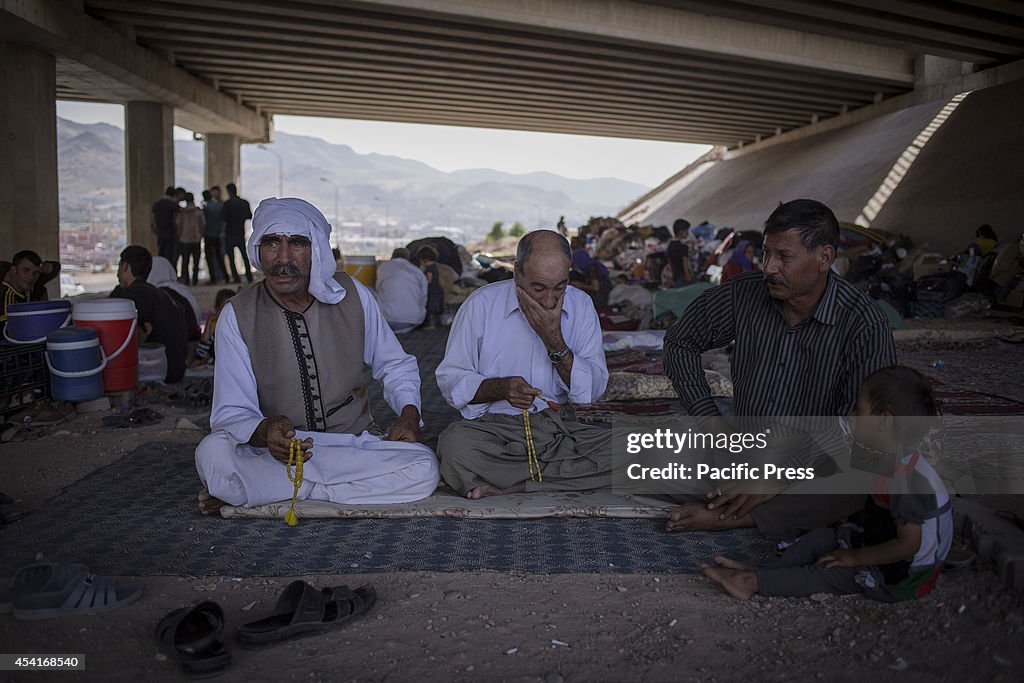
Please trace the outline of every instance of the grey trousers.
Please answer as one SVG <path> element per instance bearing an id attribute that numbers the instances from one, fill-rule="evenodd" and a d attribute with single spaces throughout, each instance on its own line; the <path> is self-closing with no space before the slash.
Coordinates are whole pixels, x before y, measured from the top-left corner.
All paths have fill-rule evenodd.
<path id="1" fill-rule="evenodd" d="M 870 566 L 856 567 L 835 567 L 827 570 L 815 563 L 819 557 L 840 547 L 840 539 L 848 540 L 848 534 L 829 528 L 818 528 L 803 536 L 780 557 L 771 560 L 757 570 L 758 592 L 764 596 L 801 597 L 817 593 L 840 594 L 852 594 L 861 593 L 873 599 L 890 603 L 892 599 L 884 587 L 884 579 L 877 567 Z"/>
<path id="2" fill-rule="evenodd" d="M 478 486 L 487 485 L 505 488 L 525 482 L 526 492 L 588 490 L 609 487 L 612 481 L 611 429 L 606 426 L 588 425 L 576 421 L 570 409 L 563 415 L 550 409 L 530 414 L 532 436 L 541 471 L 542 481 L 531 481 L 527 457 L 527 449 L 522 415 L 487 414 L 474 420 L 461 420 L 453 423 L 440 435 L 437 450 L 442 478 L 450 487 L 463 494 Z"/>

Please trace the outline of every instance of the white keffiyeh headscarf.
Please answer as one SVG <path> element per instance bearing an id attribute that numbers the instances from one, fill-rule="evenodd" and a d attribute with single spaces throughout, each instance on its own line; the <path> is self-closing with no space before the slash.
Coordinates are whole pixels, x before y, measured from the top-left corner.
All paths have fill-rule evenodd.
<path id="1" fill-rule="evenodd" d="M 312 244 L 312 253 L 309 292 L 315 299 L 327 304 L 336 304 L 345 297 L 346 291 L 335 279 L 336 263 L 331 250 L 329 238 L 332 228 L 320 211 L 307 201 L 297 198 L 269 198 L 261 201 L 254 214 L 252 221 L 252 232 L 247 243 L 247 252 L 254 269 L 264 271 L 259 256 L 259 244 L 265 234 L 278 234 L 286 236 L 299 235 L 308 237 Z"/>

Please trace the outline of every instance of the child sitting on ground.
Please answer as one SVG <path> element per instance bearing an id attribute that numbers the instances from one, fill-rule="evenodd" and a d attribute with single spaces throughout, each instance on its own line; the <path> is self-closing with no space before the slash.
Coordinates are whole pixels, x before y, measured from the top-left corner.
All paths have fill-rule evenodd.
<path id="1" fill-rule="evenodd" d="M 950 498 L 937 473 L 916 449 L 937 416 L 936 404 L 924 377 L 910 368 L 896 366 L 879 370 L 866 378 L 861 388 L 853 420 L 852 466 L 878 474 L 865 501 L 863 530 L 847 523 L 834 528 L 815 529 L 802 537 L 781 556 L 758 567 L 715 556 L 716 566 L 701 564 L 701 571 L 735 598 L 748 599 L 756 593 L 767 596 L 807 596 L 817 593 L 846 594 L 862 593 L 872 599 L 887 602 L 919 598 L 931 591 L 951 546 L 953 531 Z"/>
<path id="2" fill-rule="evenodd" d="M 189 366 L 196 367 L 214 363 L 214 353 L 215 329 L 218 318 L 225 305 L 236 293 L 233 289 L 224 288 L 217 292 L 215 300 L 215 312 L 207 322 L 200 341 L 197 345 L 194 354 L 195 358 Z"/>

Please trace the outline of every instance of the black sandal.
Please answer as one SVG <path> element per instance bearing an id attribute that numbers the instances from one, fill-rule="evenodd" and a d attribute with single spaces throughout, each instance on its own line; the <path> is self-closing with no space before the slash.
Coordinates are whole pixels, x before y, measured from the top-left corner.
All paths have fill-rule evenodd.
<path id="1" fill-rule="evenodd" d="M 205 601 L 192 606 L 179 609 L 167 614 L 158 624 L 155 635 L 165 653 L 180 663 L 185 674 L 193 678 L 203 678 L 218 675 L 230 667 L 231 655 L 223 646 L 224 621 L 223 612 L 218 603 Z"/>
<path id="2" fill-rule="evenodd" d="M 308 583 L 298 580 L 290 583 L 279 599 L 272 616 L 243 625 L 238 629 L 238 639 L 243 648 L 256 649 L 269 646 L 293 638 L 320 633 L 339 628 L 372 607 L 377 597 L 375 589 L 368 585 L 352 590 L 345 586 L 326 588 L 319 591 Z"/>

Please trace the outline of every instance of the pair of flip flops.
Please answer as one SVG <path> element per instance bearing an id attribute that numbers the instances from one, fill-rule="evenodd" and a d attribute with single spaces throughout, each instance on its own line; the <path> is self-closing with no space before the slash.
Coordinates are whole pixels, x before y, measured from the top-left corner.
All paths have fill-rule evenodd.
<path id="1" fill-rule="evenodd" d="M 116 579 L 91 575 L 85 565 L 76 564 L 38 563 L 23 567 L 17 571 L 8 586 L 0 590 L 0 613 L 12 613 L 15 618 L 21 620 L 37 620 L 77 614 L 98 614 L 123 607 L 136 601 L 142 595 L 142 586 L 120 583 Z"/>
<path id="2" fill-rule="evenodd" d="M 265 618 L 240 626 L 237 632 L 238 642 L 244 649 L 260 649 L 296 638 L 335 630 L 368 611 L 376 601 L 377 596 L 374 587 L 367 585 L 352 590 L 346 586 L 318 589 L 305 582 L 297 580 L 288 585 L 280 597 L 272 614 Z M 193 606 L 179 609 L 168 614 L 158 624 L 155 635 L 165 653 L 179 662 L 185 674 L 194 677 L 216 676 L 231 665 L 231 654 L 224 646 L 224 618 L 222 608 L 213 601 L 204 601 Z"/>

